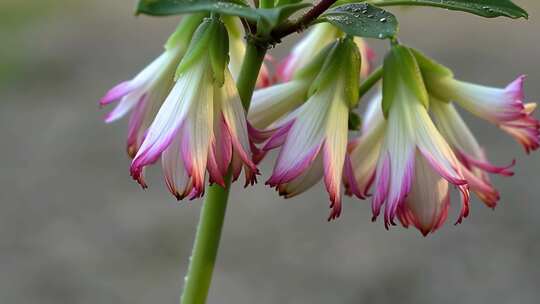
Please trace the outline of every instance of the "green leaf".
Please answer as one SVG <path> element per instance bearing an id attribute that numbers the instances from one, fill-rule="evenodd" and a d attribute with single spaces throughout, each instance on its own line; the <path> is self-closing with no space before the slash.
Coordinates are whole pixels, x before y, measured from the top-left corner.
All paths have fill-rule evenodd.
<path id="1" fill-rule="evenodd" d="M 156 16 L 164 16 L 188 13 L 201 12 L 211 12 L 222 13 L 228 15 L 240 16 L 252 20 L 257 20 L 259 17 L 255 10 L 246 5 L 243 1 L 233 0 L 139 0 L 136 12 L 136 14 L 144 14 Z"/>
<path id="2" fill-rule="evenodd" d="M 444 8 L 450 10 L 463 11 L 484 17 L 491 18 L 503 16 L 515 19 L 520 18 L 528 19 L 528 14 L 526 11 L 509 0 L 381 0 L 373 2 L 373 4 L 379 6 L 392 6 L 396 5 L 407 6 L 428 6 Z"/>
<path id="3" fill-rule="evenodd" d="M 138 14 L 144 14 L 156 16 L 163 16 L 199 12 L 213 12 L 222 14 L 242 17 L 250 20 L 256 22 L 260 20 L 264 22 L 268 27 L 273 27 L 283 20 L 301 9 L 313 5 L 308 3 L 292 3 L 269 9 L 264 8 L 258 9 L 252 8 L 245 4 L 245 2 L 240 0 L 139 0 L 136 12 Z"/>
<path id="4" fill-rule="evenodd" d="M 318 21 L 324 21 L 329 22 L 336 26 L 349 35 L 382 39 L 391 38 L 395 36 L 398 30 L 398 23 L 394 15 L 380 8 L 364 3 L 351 3 L 332 8 L 323 14 Z"/>

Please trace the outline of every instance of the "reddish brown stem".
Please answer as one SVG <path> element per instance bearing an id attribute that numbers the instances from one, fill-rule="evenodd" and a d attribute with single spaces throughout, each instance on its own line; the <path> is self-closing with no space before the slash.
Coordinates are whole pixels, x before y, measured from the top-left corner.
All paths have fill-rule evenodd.
<path id="1" fill-rule="evenodd" d="M 304 15 L 300 18 L 297 22 L 288 24 L 280 28 L 275 29 L 272 33 L 273 37 L 278 40 L 290 34 L 304 30 L 307 26 L 334 4 L 338 0 L 321 0 L 318 4 L 313 7 Z"/>

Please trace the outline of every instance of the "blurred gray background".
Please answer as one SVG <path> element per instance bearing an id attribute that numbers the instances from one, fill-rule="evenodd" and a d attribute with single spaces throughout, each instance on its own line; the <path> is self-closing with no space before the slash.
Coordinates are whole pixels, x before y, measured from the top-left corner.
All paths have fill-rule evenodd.
<path id="1" fill-rule="evenodd" d="M 202 201 L 178 203 L 166 191 L 159 168 L 150 169 L 150 189 L 143 192 L 128 174 L 129 160 L 124 151 L 126 121 L 106 126 L 101 120 L 106 111 L 97 108 L 97 101 L 112 84 L 132 76 L 162 51 L 162 45 L 179 18 L 133 17 L 134 1 L 0 0 L 0 266 L 0 303 L 84 304 L 107 303 L 177 303 Z M 234 184 L 208 303 L 540 303 L 540 282 L 540 159 L 537 153 L 527 157 L 515 143 L 492 126 L 466 116 L 494 162 L 505 163 L 517 157 L 516 177 L 494 179 L 503 196 L 500 205 L 494 212 L 474 200 L 470 217 L 461 225 L 454 227 L 452 217 L 440 231 L 424 239 L 415 229 L 394 228 L 386 232 L 381 221 L 372 224 L 369 202 L 345 199 L 343 216 L 336 222 L 327 223 L 328 197 L 321 184 L 297 199 L 283 200 L 261 183 L 246 190 Z M 393 11 L 401 18 L 401 40 L 452 67 L 459 78 L 485 84 L 502 86 L 521 73 L 529 74 L 526 91 L 532 102 L 540 98 L 540 4 L 533 0 L 515 1 L 530 10 L 531 20 L 485 19 L 462 13 L 423 8 Z M 296 35 L 271 52 L 281 58 Z M 381 58 L 387 43 L 372 42 Z M 262 167 L 266 179 L 270 168 L 268 161 Z"/>

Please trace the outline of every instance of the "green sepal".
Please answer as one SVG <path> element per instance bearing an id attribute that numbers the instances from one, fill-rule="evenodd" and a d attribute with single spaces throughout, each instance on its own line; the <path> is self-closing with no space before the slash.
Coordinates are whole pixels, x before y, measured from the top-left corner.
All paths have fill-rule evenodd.
<path id="1" fill-rule="evenodd" d="M 426 55 L 416 49 L 410 48 L 410 49 L 416 60 L 420 69 L 425 80 L 432 78 L 454 77 L 452 70 L 447 67 L 426 56 Z"/>
<path id="2" fill-rule="evenodd" d="M 308 96 L 312 95 L 318 91 L 324 89 L 327 84 L 334 83 L 339 74 L 342 58 L 341 58 L 344 54 L 342 51 L 343 47 L 342 46 L 341 40 L 337 40 L 331 44 L 331 48 L 328 53 L 317 75 L 313 81 L 308 91 Z"/>
<path id="3" fill-rule="evenodd" d="M 359 96 L 359 74 L 361 62 L 360 57 L 360 53 L 351 36 L 339 39 L 332 44 L 332 48 L 326 56 L 325 60 L 317 76 L 311 85 L 308 91 L 308 96 L 313 95 L 316 91 L 325 89 L 327 85 L 331 85 L 336 83 L 336 81 L 341 81 L 345 84 L 343 88 L 345 96 L 350 108 L 356 106 Z"/>
<path id="4" fill-rule="evenodd" d="M 446 102 L 451 102 L 447 98 L 443 96 L 439 96 L 436 90 L 431 92 L 430 88 L 430 84 L 439 80 L 443 78 L 453 78 L 454 76 L 453 72 L 448 68 L 444 66 L 417 50 L 410 48 L 411 51 L 415 57 L 417 61 L 419 66 L 427 89 L 430 95 L 436 96 L 439 100 Z"/>
<path id="5" fill-rule="evenodd" d="M 212 71 L 215 84 L 221 87 L 223 85 L 225 76 L 224 75 L 225 70 L 229 61 L 229 42 L 227 29 L 222 21 L 215 19 L 214 31 L 213 36 L 210 42 L 209 54 Z"/>
<path id="6" fill-rule="evenodd" d="M 188 46 L 193 35 L 197 28 L 203 20 L 207 15 L 206 13 L 197 13 L 199 14 L 186 15 L 181 21 L 177 27 L 174 33 L 169 37 L 164 46 L 165 50 L 169 50 L 181 44 Z"/>
<path id="7" fill-rule="evenodd" d="M 394 45 L 386 56 L 384 61 L 383 84 L 383 93 L 382 108 L 384 116 L 387 117 L 393 101 L 397 98 L 404 98 L 404 96 L 396 96 L 405 89 L 411 94 L 422 104 L 428 109 L 429 103 L 429 97 L 417 62 L 413 54 L 409 48 L 399 45 Z"/>
<path id="8" fill-rule="evenodd" d="M 179 76 L 179 75 L 185 71 L 203 55 L 207 54 L 210 40 L 213 36 L 212 33 L 215 28 L 214 22 L 210 18 L 206 18 L 199 26 L 193 35 L 193 36 L 187 51 L 177 68 L 175 75 L 175 81 Z"/>
<path id="9" fill-rule="evenodd" d="M 356 113 L 352 111 L 349 112 L 348 125 L 348 129 L 352 131 L 356 131 L 360 130 L 361 124 L 362 124 L 362 120 L 360 116 Z"/>
<path id="10" fill-rule="evenodd" d="M 353 39 L 346 38 L 344 42 L 347 49 L 346 53 L 343 57 L 342 62 L 343 76 L 345 84 L 345 95 L 349 103 L 350 109 L 354 108 L 358 105 L 359 99 L 360 69 L 361 71 L 361 55 L 356 43 L 354 43 Z"/>

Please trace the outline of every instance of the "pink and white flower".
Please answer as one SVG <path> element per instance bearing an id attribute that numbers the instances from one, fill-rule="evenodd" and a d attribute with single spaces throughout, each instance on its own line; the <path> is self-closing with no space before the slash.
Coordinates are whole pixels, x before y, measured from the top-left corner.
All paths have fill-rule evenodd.
<path id="1" fill-rule="evenodd" d="M 301 95 L 305 94 L 303 84 L 293 81 L 281 85 L 283 90 L 298 91 L 298 96 L 289 96 L 292 100 L 285 104 L 276 106 L 286 107 L 292 111 L 266 131 L 270 136 L 261 148 L 262 154 L 279 147 L 279 154 L 271 176 L 266 183 L 278 190 L 281 195 L 287 198 L 292 197 L 305 191 L 323 179 L 331 201 L 331 212 L 328 220 L 337 218 L 341 212 L 341 185 L 343 169 L 346 155 L 348 135 L 348 120 L 350 107 L 357 102 L 358 79 L 351 79 L 347 77 L 353 71 L 357 73 L 360 63 L 358 51 L 352 40 L 344 39 L 333 44 L 326 59 L 330 62 L 323 67 L 331 67 L 330 70 L 321 69 L 315 82 L 311 86 L 312 93 L 304 103 Z M 268 114 L 271 119 L 266 122 L 263 117 L 258 120 L 258 124 L 265 125 L 270 121 L 278 116 L 269 107 Z M 289 97 L 283 96 L 283 101 Z"/>
<path id="2" fill-rule="evenodd" d="M 251 148 L 244 111 L 231 73 L 227 67 L 228 51 L 224 46 L 228 39 L 225 25 L 217 18 L 206 19 L 201 23 L 199 18 L 189 35 L 173 35 L 171 39 L 182 48 L 182 52 L 175 49 L 174 53 L 168 49 L 164 55 L 132 81 L 112 91 L 103 100 L 108 101 L 124 95 L 122 102 L 132 101 L 136 103 L 134 113 L 130 122 L 130 132 L 136 132 L 137 146 L 131 166 L 131 174 L 143 187 L 147 187 L 144 177 L 145 168 L 161 159 L 166 183 L 171 192 L 179 199 L 201 197 L 204 192 L 207 171 L 209 182 L 225 186 L 227 173 L 231 170 L 233 179 L 237 179 L 243 168 L 246 175 L 246 185 L 255 183 L 257 169 L 251 158 Z M 170 90 L 165 89 L 166 85 L 173 82 L 174 77 L 178 78 Z M 177 59 L 181 54 L 185 54 L 177 68 Z M 188 42 L 190 46 L 185 50 L 184 45 L 177 42 Z M 160 97 L 164 95 L 164 101 L 159 100 L 156 91 Z M 191 28 L 181 27 L 182 32 Z"/>
<path id="3" fill-rule="evenodd" d="M 405 227 L 413 223 L 424 235 L 435 230 L 445 221 L 449 202 L 449 184 L 455 185 L 462 193 L 462 206 L 458 223 L 468 214 L 469 197 L 467 183 L 457 159 L 449 146 L 433 124 L 424 106 L 417 100 L 404 98 L 395 101 L 389 112 L 388 118 L 386 122 L 385 133 L 380 152 L 374 182 L 375 190 L 372 203 L 374 219 L 378 216 L 384 204 L 384 219 L 386 227 L 394 222 L 396 215 Z"/>
<path id="4" fill-rule="evenodd" d="M 119 101 L 115 108 L 105 116 L 105 122 L 110 123 L 115 121 L 123 117 L 132 110 L 128 128 L 127 150 L 130 157 L 134 157 L 138 150 L 149 126 L 163 101 L 171 90 L 173 83 L 174 72 L 182 57 L 186 51 L 193 34 L 202 19 L 200 15 L 192 15 L 184 18 L 178 27 L 177 31 L 171 36 L 165 46 L 165 52 L 157 58 L 132 79 L 127 81 L 122 82 L 111 89 L 106 94 L 99 102 L 100 106 L 108 105 L 116 101 Z"/>
<path id="5" fill-rule="evenodd" d="M 318 182 L 324 175 L 324 181 L 330 196 L 332 210 L 329 219 L 333 219 L 339 216 L 341 211 L 341 179 L 347 144 L 349 106 L 347 100 L 343 97 L 343 87 L 330 86 L 324 90 L 313 95 L 301 106 L 293 112 L 278 126 L 274 130 L 273 134 L 262 148 L 263 152 L 279 147 L 280 151 L 272 174 L 266 184 L 278 189 L 280 194 L 288 198 L 303 192 Z"/>
<path id="6" fill-rule="evenodd" d="M 206 172 L 208 170 L 210 182 L 225 186 L 224 178 L 230 165 L 232 166 L 234 180 L 238 177 L 243 167 L 246 173 L 246 184 L 255 182 L 257 170 L 250 157 L 250 145 L 244 111 L 232 76 L 228 70 L 225 71 L 225 82 L 221 88 L 213 84 L 210 65 L 207 58 L 202 58 L 199 62 L 194 64 L 179 77 L 171 92 L 161 107 L 152 123 L 140 148 L 131 165 L 131 174 L 141 185 L 146 186 L 143 176 L 143 168 L 161 159 L 167 185 L 172 193 L 179 199 L 186 197 L 194 198 L 203 196 Z"/>
<path id="7" fill-rule="evenodd" d="M 438 229 L 447 218 L 449 203 L 449 183 L 460 189 L 461 195 L 461 210 L 457 223 L 469 214 L 469 192 L 466 178 L 463 173 L 459 162 L 451 148 L 441 135 L 431 120 L 426 109 L 427 93 L 417 73 L 418 68 L 412 54 L 407 48 L 395 45 L 385 62 L 383 92 L 384 106 L 386 121 L 381 110 L 369 115 L 370 127 L 364 127 L 364 134 L 357 140 L 352 142 L 350 148 L 350 157 L 346 166 L 345 179 L 349 191 L 362 198 L 368 196 L 368 190 L 372 183 L 375 188 L 372 201 L 373 221 L 377 218 L 384 206 L 384 226 L 395 225 L 396 217 L 406 227 L 413 224 L 425 235 Z M 380 105 L 380 99 L 374 102 Z"/>
<path id="8" fill-rule="evenodd" d="M 296 72 L 300 69 L 304 67 L 313 60 L 316 55 L 327 45 L 343 35 L 343 33 L 336 27 L 328 23 L 322 23 L 314 26 L 307 35 L 296 44 L 289 55 L 277 66 L 277 77 L 280 82 L 285 82 L 291 80 Z M 362 38 L 356 37 L 354 38 L 361 55 L 361 68 L 360 72 L 362 77 L 366 77 L 369 73 L 371 68 L 371 63 L 375 58 L 375 54 L 373 51 Z"/>
<path id="9" fill-rule="evenodd" d="M 527 153 L 540 148 L 540 122 L 532 116 L 536 105 L 532 103 L 524 104 L 524 92 L 523 87 L 525 76 L 520 76 L 504 88 L 495 88 L 478 85 L 457 80 L 452 77 L 431 77 L 426 81 L 426 85 L 431 94 L 444 101 L 452 101 L 473 114 L 490 122 L 497 125 L 504 131 L 511 135 L 523 146 Z"/>

